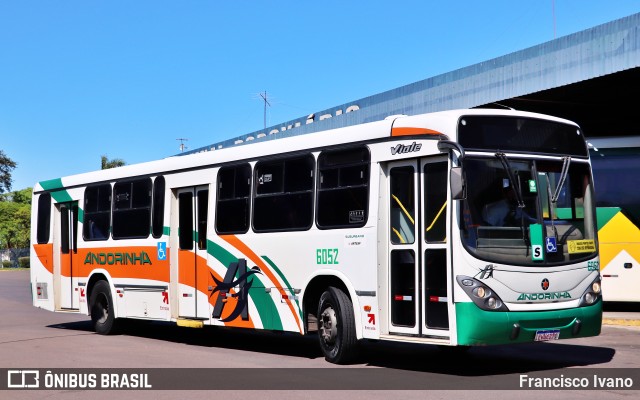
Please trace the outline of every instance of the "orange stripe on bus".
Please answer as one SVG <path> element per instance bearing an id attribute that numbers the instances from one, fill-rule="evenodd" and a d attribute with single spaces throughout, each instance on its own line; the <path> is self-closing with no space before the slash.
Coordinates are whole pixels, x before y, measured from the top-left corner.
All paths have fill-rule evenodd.
<path id="1" fill-rule="evenodd" d="M 422 135 L 442 135 L 442 133 L 437 131 L 425 128 L 405 127 L 398 127 L 393 129 L 392 127 L 391 136 L 401 136 Z"/>
<path id="2" fill-rule="evenodd" d="M 78 253 L 74 257 L 73 277 L 86 277 L 95 269 L 104 269 L 109 272 L 112 278 L 128 278 L 154 280 L 164 282 L 169 282 L 170 278 L 170 269 L 169 265 L 170 253 L 170 249 L 167 249 L 167 256 L 165 260 L 158 260 L 156 256 L 157 247 L 153 246 L 127 246 L 129 247 L 107 248 L 84 248 L 78 249 Z M 143 263 L 142 261 L 133 263 L 128 260 L 124 263 L 117 263 L 114 256 L 117 254 L 132 254 L 142 258 L 144 252 L 150 263 Z M 76 262 L 80 267 L 76 267 Z"/>
<path id="3" fill-rule="evenodd" d="M 246 256 L 262 270 L 273 283 L 275 286 L 279 282 L 275 276 L 260 257 L 253 252 L 249 247 L 234 235 L 220 235 L 221 238 L 237 249 Z M 289 298 L 285 300 L 293 315 L 299 330 L 301 333 L 303 332 L 301 328 L 300 323 L 297 317 L 297 314 Z M 287 294 L 282 287 L 276 287 L 283 296 Z"/>
<path id="4" fill-rule="evenodd" d="M 41 263 L 49 273 L 53 274 L 53 244 L 34 244 L 33 246 L 36 254 L 38 258 Z"/>

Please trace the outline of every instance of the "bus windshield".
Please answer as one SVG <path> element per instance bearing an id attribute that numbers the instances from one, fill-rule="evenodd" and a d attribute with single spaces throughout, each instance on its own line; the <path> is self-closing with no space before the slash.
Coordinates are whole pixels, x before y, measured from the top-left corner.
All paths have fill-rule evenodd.
<path id="1" fill-rule="evenodd" d="M 542 160 L 509 160 L 503 153 L 498 153 L 493 157 L 466 157 L 465 162 L 468 196 L 462 203 L 463 219 L 461 225 L 463 241 L 467 250 L 478 258 L 491 262 L 528 266 L 556 265 L 590 258 L 595 255 L 595 221 L 590 170 L 587 163 L 571 161 L 569 157 L 556 161 Z M 542 254 L 536 254 L 532 249 L 535 244 L 542 244 Z"/>
<path id="2" fill-rule="evenodd" d="M 573 125 L 532 118 L 485 116 L 465 116 L 459 120 L 458 129 L 458 141 L 465 150 L 484 150 L 499 149 L 506 152 L 532 153 L 554 155 L 568 155 L 585 159 L 588 157 L 587 146 L 580 129 Z"/>

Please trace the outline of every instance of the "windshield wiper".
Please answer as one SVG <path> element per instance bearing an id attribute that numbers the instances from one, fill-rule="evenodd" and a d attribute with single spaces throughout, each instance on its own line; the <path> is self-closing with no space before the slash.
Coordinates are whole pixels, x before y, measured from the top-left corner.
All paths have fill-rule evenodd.
<path id="1" fill-rule="evenodd" d="M 545 173 L 546 178 L 547 182 L 547 188 L 548 196 L 550 203 L 549 205 L 551 226 L 555 237 L 557 241 L 558 237 L 558 232 L 554 222 L 555 222 L 554 212 L 552 211 L 554 207 L 557 202 L 558 198 L 566 180 L 568 173 L 571 157 L 566 155 L 563 159 L 563 164 L 559 180 L 552 196 L 551 191 L 551 186 L 549 178 L 548 173 Z"/>
<path id="2" fill-rule="evenodd" d="M 499 152 L 494 155 L 501 161 L 503 168 L 507 174 L 510 184 L 513 189 L 516 196 L 517 206 L 522 209 L 524 209 L 525 205 L 522 195 L 521 190 L 519 179 L 518 182 L 517 188 L 515 184 L 516 180 L 514 176 L 507 157 L 504 153 Z"/>
<path id="3" fill-rule="evenodd" d="M 501 161 L 504 170 L 506 171 L 510 184 L 516 197 L 517 205 L 520 210 L 520 227 L 522 235 L 523 240 L 528 246 L 530 242 L 525 229 L 524 224 L 524 213 L 525 204 L 522 195 L 521 189 L 520 180 L 515 178 L 508 159 L 505 153 L 499 152 L 494 155 Z"/>
<path id="4" fill-rule="evenodd" d="M 553 228 L 554 236 L 558 240 L 558 233 L 554 223 L 555 219 L 554 214 L 554 210 L 553 206 L 557 200 L 555 201 L 553 199 L 555 195 L 552 195 L 551 190 L 551 186 L 549 178 L 548 173 L 545 172 L 544 176 L 545 174 L 547 185 L 547 192 L 548 202 L 550 202 L 546 205 L 549 207 L 549 214 L 552 230 Z"/>
<path id="5" fill-rule="evenodd" d="M 557 203 L 558 198 L 566 180 L 568 173 L 571 157 L 566 155 L 563 159 L 563 164 L 561 174 L 557 185 L 555 191 L 551 200 L 552 203 Z"/>

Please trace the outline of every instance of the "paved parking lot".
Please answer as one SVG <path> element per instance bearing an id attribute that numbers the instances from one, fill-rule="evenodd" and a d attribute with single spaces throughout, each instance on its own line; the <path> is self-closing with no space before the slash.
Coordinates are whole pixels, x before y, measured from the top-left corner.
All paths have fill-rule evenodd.
<path id="1" fill-rule="evenodd" d="M 54 313 L 35 308 L 31 304 L 28 271 L 0 271 L 0 368 L 28 369 L 33 368 L 81 368 L 86 369 L 137 368 L 177 368 L 183 373 L 189 368 L 223 369 L 240 368 L 248 379 L 236 390 L 224 391 L 225 398 L 325 398 L 329 395 L 333 398 L 363 399 L 396 397 L 425 399 L 425 392 L 417 391 L 398 392 L 374 391 L 339 392 L 332 390 L 336 382 L 326 381 L 326 390 L 305 390 L 241 391 L 252 386 L 249 378 L 256 368 L 262 368 L 265 374 L 272 373 L 275 368 L 287 368 L 290 375 L 302 371 L 317 371 L 318 381 L 322 382 L 322 370 L 337 371 L 353 368 L 364 374 L 372 369 L 382 369 L 386 375 L 437 382 L 458 381 L 463 385 L 466 379 L 479 379 L 487 383 L 514 374 L 590 369 L 640 368 L 640 327 L 634 326 L 638 313 L 631 309 L 606 310 L 605 320 L 612 320 L 611 325 L 605 325 L 599 337 L 522 345 L 475 348 L 464 354 L 443 352 L 434 346 L 417 346 L 389 343 L 364 344 L 364 356 L 359 363 L 348 366 L 338 366 L 325 362 L 314 338 L 295 335 L 209 328 L 201 329 L 182 328 L 166 323 L 142 323 L 133 325 L 121 335 L 103 336 L 93 333 L 88 316 L 75 314 Z M 35 394 L 67 399 L 86 398 L 87 391 L 13 392 L 7 397 L 0 390 L 0 398 L 39 398 Z M 182 397 L 182 392 L 171 391 L 132 392 L 135 398 L 160 399 Z M 478 396 L 473 391 L 436 392 L 439 399 L 473 399 Z M 566 392 L 544 392 L 545 399 L 567 399 Z M 113 398 L 114 392 L 91 391 L 91 398 Z M 539 398 L 539 394 L 518 392 L 520 398 Z M 210 398 L 212 392 L 188 392 Z M 624 398 L 630 391 L 613 392 Z M 598 393 L 599 398 L 607 398 L 607 394 Z M 260 380 L 260 375 L 253 375 L 254 380 Z"/>

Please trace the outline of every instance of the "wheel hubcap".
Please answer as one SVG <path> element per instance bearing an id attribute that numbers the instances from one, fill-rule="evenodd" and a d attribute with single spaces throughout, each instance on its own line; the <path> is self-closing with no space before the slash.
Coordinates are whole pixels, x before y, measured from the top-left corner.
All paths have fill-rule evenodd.
<path id="1" fill-rule="evenodd" d="M 97 302 L 99 310 L 99 315 L 98 322 L 100 323 L 104 323 L 108 318 L 109 312 L 109 308 L 108 303 L 105 297 L 101 296 Z"/>
<path id="2" fill-rule="evenodd" d="M 334 344 L 337 336 L 337 319 L 335 311 L 330 306 L 322 312 L 320 320 L 320 331 L 322 338 L 326 344 Z"/>

